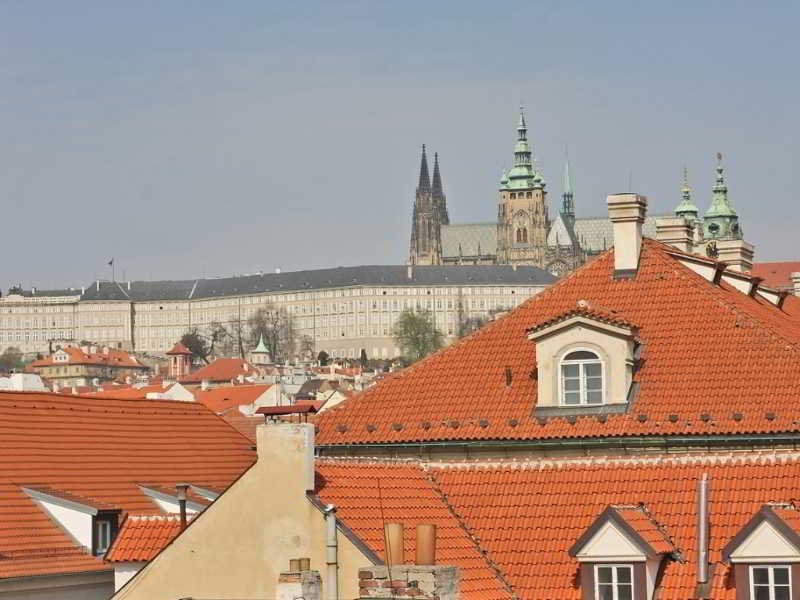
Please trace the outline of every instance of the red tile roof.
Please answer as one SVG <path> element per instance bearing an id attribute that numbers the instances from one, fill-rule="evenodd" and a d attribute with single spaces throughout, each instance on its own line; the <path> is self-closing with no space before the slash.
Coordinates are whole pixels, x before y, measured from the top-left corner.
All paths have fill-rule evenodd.
<path id="1" fill-rule="evenodd" d="M 32 362 L 29 365 L 35 368 L 56 365 L 76 365 L 80 364 L 93 365 L 99 365 L 123 368 L 128 368 L 149 369 L 149 367 L 141 363 L 131 354 L 123 350 L 107 348 L 103 351 L 92 353 L 86 353 L 79 347 L 68 346 L 61 349 L 69 355 L 68 360 L 63 362 L 55 362 L 52 354 L 44 358 Z"/>
<path id="2" fill-rule="evenodd" d="M 177 342 L 170 351 L 165 354 L 170 355 L 192 354 L 191 350 L 189 350 L 186 346 L 179 342 Z"/>
<path id="3" fill-rule="evenodd" d="M 613 509 L 628 525 L 635 532 L 658 554 L 668 554 L 676 550 L 667 536 L 656 521 L 651 517 L 643 506 L 614 506 Z"/>
<path id="4" fill-rule="evenodd" d="M 715 600 L 733 600 L 736 596 L 728 566 L 722 564 L 721 550 L 768 500 L 783 501 L 800 493 L 800 453 L 736 456 L 623 458 L 546 460 L 483 466 L 476 465 L 436 466 L 429 468 L 433 483 L 504 575 L 520 598 L 580 599 L 577 578 L 578 563 L 568 556 L 568 550 L 608 505 L 644 503 L 652 518 L 662 526 L 684 561 L 668 560 L 661 585 L 661 598 L 678 599 L 692 598 L 695 584 L 696 530 L 696 481 L 706 472 L 711 480 L 710 505 L 710 561 L 715 563 L 712 596 Z M 362 504 L 369 507 L 370 498 Z"/>
<path id="5" fill-rule="evenodd" d="M 238 378 L 239 374 L 245 377 L 257 376 L 257 372 L 253 366 L 248 362 L 241 359 L 229 358 L 220 358 L 181 379 L 180 383 L 200 383 L 205 380 L 212 382 L 229 382 Z"/>
<path id="6" fill-rule="evenodd" d="M 638 273 L 634 279 L 613 279 L 613 248 L 507 314 L 454 344 L 404 370 L 316 417 L 319 445 L 464 440 L 533 440 L 561 438 L 800 432 L 796 413 L 800 392 L 800 299 L 788 296 L 781 310 L 759 295 L 750 298 L 724 281 L 717 287 L 679 262 L 671 248 L 652 240 L 644 240 Z M 565 417 L 550 418 L 542 425 L 533 416 L 537 393 L 535 345 L 527 338 L 527 330 L 573 310 L 581 300 L 624 316 L 625 320 L 637 325 L 642 354 L 633 380 L 639 384 L 638 396 L 627 414 L 610 414 L 604 423 L 592 417 L 579 417 L 573 424 Z M 506 386 L 506 367 L 511 368 L 513 385 Z"/>
<path id="7" fill-rule="evenodd" d="M 792 288 L 792 283 L 790 277 L 791 272 L 800 272 L 800 261 L 785 261 L 781 262 L 774 262 L 754 263 L 752 269 L 752 275 L 763 278 L 765 285 L 779 289 Z"/>
<path id="8" fill-rule="evenodd" d="M 435 485 L 431 484 L 426 473 L 418 465 L 375 463 L 359 463 L 338 460 L 320 460 L 317 464 L 318 481 L 322 482 L 318 494 L 323 502 L 337 505 L 337 517 L 377 554 L 384 558 L 383 537 L 383 522 L 402 522 L 404 526 L 405 563 L 413 563 L 415 554 L 415 528 L 417 524 L 432 523 L 437 525 L 437 563 L 461 567 L 461 591 L 466 600 L 509 600 L 511 595 L 479 550 L 475 542 L 444 501 Z"/>
<path id="9" fill-rule="evenodd" d="M 201 404 L 157 400 L 117 400 L 44 393 L 0 392 L 0 578 L 5 577 L 109 569 L 100 559 L 85 554 L 34 502 L 21 488 L 26 487 L 46 487 L 139 514 L 161 514 L 155 503 L 138 488 L 141 482 L 173 489 L 177 481 L 225 488 L 256 460 L 251 442 Z"/>
<path id="10" fill-rule="evenodd" d="M 258 426 L 264 424 L 264 417 L 260 416 L 245 416 L 236 409 L 231 409 L 218 415 L 243 435 L 249 439 L 254 445 L 257 441 L 256 434 L 256 430 Z"/>
<path id="11" fill-rule="evenodd" d="M 251 404 L 267 391 L 272 386 L 268 384 L 261 384 L 257 385 L 242 385 L 224 386 L 204 391 L 199 389 L 194 390 L 193 393 L 195 400 L 203 404 L 211 410 L 218 414 L 239 406 Z"/>
<path id="12" fill-rule="evenodd" d="M 161 516 L 152 516 L 130 515 L 124 522 L 115 541 L 105 556 L 105 560 L 111 562 L 134 562 L 147 561 L 151 559 L 180 533 L 180 519 L 179 515 Z"/>
<path id="13" fill-rule="evenodd" d="M 169 386 L 166 388 L 159 384 L 140 387 L 124 386 L 110 386 L 101 391 L 93 392 L 88 395 L 105 398 L 128 399 L 146 399 L 148 393 L 164 393 L 168 391 Z"/>

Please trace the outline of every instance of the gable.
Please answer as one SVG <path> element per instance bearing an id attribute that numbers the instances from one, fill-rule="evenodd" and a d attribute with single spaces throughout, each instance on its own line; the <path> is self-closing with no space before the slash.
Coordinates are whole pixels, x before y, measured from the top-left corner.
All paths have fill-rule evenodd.
<path id="1" fill-rule="evenodd" d="M 646 555 L 626 534 L 611 521 L 607 521 L 594 536 L 590 538 L 576 556 L 579 561 L 603 562 L 624 561 L 646 561 Z"/>
<path id="2" fill-rule="evenodd" d="M 795 546 L 768 521 L 764 520 L 745 539 L 730 555 L 731 562 L 752 562 L 774 560 L 779 560 L 785 562 L 800 562 L 800 549 Z"/>

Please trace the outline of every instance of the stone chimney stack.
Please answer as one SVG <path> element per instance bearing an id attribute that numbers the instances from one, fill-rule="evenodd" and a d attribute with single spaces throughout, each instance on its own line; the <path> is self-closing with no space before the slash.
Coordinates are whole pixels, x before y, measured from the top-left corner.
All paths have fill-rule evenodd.
<path id="1" fill-rule="evenodd" d="M 458 567 L 445 566 L 395 565 L 389 568 L 383 564 L 359 569 L 359 600 L 385 599 L 390 598 L 394 600 L 460 600 L 460 575 Z"/>
<path id="2" fill-rule="evenodd" d="M 751 244 L 741 239 L 721 239 L 716 241 L 716 246 L 718 254 L 718 260 L 725 262 L 730 269 L 742 272 L 750 272 L 752 268 L 752 263 L 754 255 L 754 246 Z"/>
<path id="3" fill-rule="evenodd" d="M 634 278 L 638 267 L 642 241 L 642 230 L 647 208 L 647 200 L 645 196 L 632 193 L 609 195 L 607 201 L 610 220 L 613 226 L 614 246 L 614 277 L 618 279 Z"/>
<path id="4" fill-rule="evenodd" d="M 306 558 L 290 560 L 290 569 L 280 573 L 276 587 L 275 600 L 295 600 L 299 598 L 306 600 L 322 600 L 322 586 L 320 573 L 315 570 L 310 570 L 310 560 Z"/>
<path id="5" fill-rule="evenodd" d="M 683 252 L 689 253 L 693 252 L 693 233 L 691 224 L 682 216 L 676 217 L 668 217 L 658 219 L 656 225 L 656 239 L 666 244 L 670 245 Z"/>

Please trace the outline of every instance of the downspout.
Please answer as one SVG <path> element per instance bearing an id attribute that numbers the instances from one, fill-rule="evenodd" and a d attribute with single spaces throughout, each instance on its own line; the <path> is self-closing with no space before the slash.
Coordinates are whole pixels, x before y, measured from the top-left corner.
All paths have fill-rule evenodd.
<path id="1" fill-rule="evenodd" d="M 325 594 L 326 600 L 338 600 L 338 561 L 337 532 L 336 509 L 335 505 L 329 504 L 324 509 L 326 524 L 326 567 Z"/>
<path id="2" fill-rule="evenodd" d="M 696 536 L 697 540 L 697 583 L 699 586 L 708 583 L 708 555 L 709 541 L 708 537 L 709 529 L 708 501 L 709 483 L 707 473 L 703 473 L 702 477 L 697 483 L 697 532 Z"/>

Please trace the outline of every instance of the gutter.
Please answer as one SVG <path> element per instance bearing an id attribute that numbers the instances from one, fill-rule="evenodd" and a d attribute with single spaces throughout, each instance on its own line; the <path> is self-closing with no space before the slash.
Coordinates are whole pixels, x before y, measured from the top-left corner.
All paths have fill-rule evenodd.
<path id="1" fill-rule="evenodd" d="M 501 446 L 506 447 L 536 449 L 633 447 L 634 448 L 682 448 L 701 445 L 712 446 L 732 446 L 755 445 L 772 446 L 785 443 L 800 444 L 800 432 L 779 434 L 728 434 L 673 436 L 615 436 L 599 438 L 558 438 L 550 440 L 505 440 L 501 439 L 483 440 L 453 440 L 417 442 L 337 444 L 318 444 L 317 449 L 321 451 L 321 455 L 340 454 L 340 450 L 350 450 L 380 448 L 410 448 L 419 449 L 444 447 L 451 448 L 484 448 Z"/>

